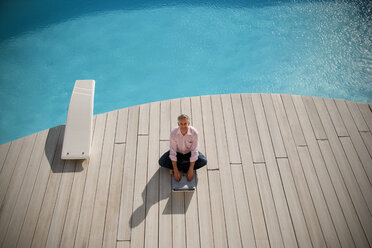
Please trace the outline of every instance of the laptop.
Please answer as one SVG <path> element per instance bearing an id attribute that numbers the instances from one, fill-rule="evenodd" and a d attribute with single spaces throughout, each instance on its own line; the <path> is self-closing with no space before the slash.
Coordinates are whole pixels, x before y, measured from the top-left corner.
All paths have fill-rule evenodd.
<path id="1" fill-rule="evenodd" d="M 175 192 L 191 192 L 195 191 L 196 187 L 196 173 L 194 173 L 193 179 L 190 181 L 188 181 L 186 175 L 182 175 L 181 178 L 181 179 L 178 183 L 174 178 L 174 176 L 172 176 L 172 191 Z"/>

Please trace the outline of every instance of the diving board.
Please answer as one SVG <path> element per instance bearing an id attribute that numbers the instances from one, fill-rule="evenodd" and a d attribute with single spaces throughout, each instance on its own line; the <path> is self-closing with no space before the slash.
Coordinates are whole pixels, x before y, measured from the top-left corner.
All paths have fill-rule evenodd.
<path id="1" fill-rule="evenodd" d="M 94 100 L 95 80 L 76 80 L 70 101 L 67 118 L 65 131 L 61 159 L 88 159 L 90 155 L 93 124 L 93 108 Z"/>

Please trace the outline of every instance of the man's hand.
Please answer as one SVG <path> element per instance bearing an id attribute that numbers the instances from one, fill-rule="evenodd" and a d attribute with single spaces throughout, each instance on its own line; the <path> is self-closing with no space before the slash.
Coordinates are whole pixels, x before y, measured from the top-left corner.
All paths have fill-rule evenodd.
<path id="1" fill-rule="evenodd" d="M 179 171 L 180 170 L 174 170 L 174 177 L 177 182 L 179 182 L 181 179 L 181 175 Z"/>
<path id="2" fill-rule="evenodd" d="M 194 174 L 193 169 L 189 169 L 187 173 L 187 180 L 190 181 L 192 180 Z"/>

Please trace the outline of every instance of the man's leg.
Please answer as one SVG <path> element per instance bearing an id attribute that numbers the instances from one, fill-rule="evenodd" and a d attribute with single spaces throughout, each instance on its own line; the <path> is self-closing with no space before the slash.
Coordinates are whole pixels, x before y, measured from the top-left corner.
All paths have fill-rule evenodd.
<path id="1" fill-rule="evenodd" d="M 173 170 L 172 162 L 171 161 L 169 157 L 170 151 L 169 151 L 165 153 L 164 153 L 160 159 L 159 160 L 159 165 L 166 168 Z"/>
<path id="2" fill-rule="evenodd" d="M 200 152 L 199 153 L 198 160 L 196 161 L 194 166 L 194 170 L 196 170 L 206 165 L 207 164 L 207 160 L 205 156 Z"/>

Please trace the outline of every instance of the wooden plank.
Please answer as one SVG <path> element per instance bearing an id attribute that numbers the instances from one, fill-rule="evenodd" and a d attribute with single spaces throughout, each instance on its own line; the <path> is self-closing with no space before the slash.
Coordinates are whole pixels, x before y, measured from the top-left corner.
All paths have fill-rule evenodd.
<path id="1" fill-rule="evenodd" d="M 267 230 L 270 244 L 274 245 L 277 247 L 284 247 L 281 231 L 281 229 L 279 225 L 277 213 L 269 183 L 269 180 L 265 166 L 267 165 L 258 163 L 254 165 L 258 184 L 262 202 L 263 210 L 265 217 Z M 294 241 L 295 243 L 295 238 Z"/>
<path id="2" fill-rule="evenodd" d="M 242 245 L 244 247 L 255 247 L 255 240 L 250 211 L 248 201 L 246 189 L 243 174 L 242 165 L 238 164 L 231 167 L 232 174 L 234 187 L 234 191 L 236 198 L 236 203 L 238 215 L 239 225 L 241 233 Z"/>
<path id="3" fill-rule="evenodd" d="M 121 194 L 123 180 L 125 145 L 124 143 L 120 143 L 114 145 L 113 159 L 112 163 L 111 176 L 107 206 L 106 217 L 103 238 L 103 247 L 116 247 L 117 235 L 120 210 Z M 116 128 L 116 133 L 115 140 L 119 139 L 123 133 L 127 134 L 128 119 L 127 117 L 122 119 L 120 113 L 126 113 L 126 117 L 128 114 L 128 107 L 125 112 L 121 109 L 118 114 L 118 120 Z"/>
<path id="4" fill-rule="evenodd" d="M 214 131 L 215 135 L 216 148 L 219 165 L 219 169 L 221 166 L 228 167 L 229 167 L 230 164 L 229 159 L 228 148 L 228 144 L 225 137 L 226 137 L 226 131 L 225 126 L 223 121 L 223 114 L 222 109 L 221 96 L 219 95 L 212 95 L 211 98 L 211 102 L 213 114 Z M 206 128 L 204 128 L 204 131 L 206 131 Z"/>
<path id="5" fill-rule="evenodd" d="M 348 109 L 347 108 L 345 101 L 337 100 L 336 99 L 336 104 L 338 109 L 339 109 L 341 116 L 345 124 L 347 130 L 355 147 L 359 157 L 363 165 L 370 182 L 372 182 L 372 159 L 368 152 L 368 151 L 361 137 L 357 127 Z M 372 235 L 371 237 L 371 244 L 372 242 Z"/>
<path id="6" fill-rule="evenodd" d="M 358 107 L 357 103 L 348 101 L 346 101 L 347 106 L 357 127 L 359 131 L 364 132 L 370 131 Z"/>
<path id="7" fill-rule="evenodd" d="M 246 187 L 247 192 L 248 196 L 249 206 L 251 212 L 251 216 L 252 222 L 255 238 L 256 246 L 259 247 L 270 247 L 269 241 L 268 232 L 266 228 L 265 217 L 263 211 L 263 207 L 259 190 L 256 176 L 255 167 L 253 164 L 248 165 L 243 161 L 243 169 Z"/>
<path id="8" fill-rule="evenodd" d="M 161 106 L 160 119 L 162 124 L 160 127 L 160 140 L 169 140 L 170 136 L 171 125 L 170 114 L 170 100 L 165 100 L 167 101 L 162 101 L 160 102 Z"/>
<path id="9" fill-rule="evenodd" d="M 138 139 L 137 156 L 136 165 L 134 193 L 133 208 L 133 213 L 131 217 L 130 225 L 132 229 L 131 242 L 131 247 L 144 247 L 145 241 L 145 231 L 146 205 L 145 207 L 146 199 L 146 189 L 147 177 L 148 143 L 149 141 L 147 136 L 139 136 Z"/>
<path id="10" fill-rule="evenodd" d="M 78 168 L 76 163 L 73 159 L 65 162 L 65 164 L 62 176 L 60 187 L 57 198 L 53 215 L 50 226 L 46 243 L 45 247 L 59 246 L 60 244 L 63 228 L 67 212 L 68 203 L 69 203 L 72 186 L 73 180 L 74 178 L 75 168 Z"/>
<path id="11" fill-rule="evenodd" d="M 231 94 L 235 121 L 241 157 L 242 159 L 242 165 L 243 173 L 245 181 L 252 221 L 255 238 L 256 243 L 257 247 L 269 247 L 269 242 L 266 229 L 260 196 L 254 169 L 252 155 L 249 142 L 248 137 L 241 98 L 240 94 Z"/>
<path id="12" fill-rule="evenodd" d="M 334 127 L 336 130 L 338 136 L 340 137 L 344 137 L 349 136 L 349 134 L 345 126 L 340 114 L 333 99 L 323 98 L 325 99 L 323 99 L 327 107 L 328 111 L 329 115 L 330 114 Z"/>
<path id="13" fill-rule="evenodd" d="M 286 95 L 282 94 L 281 97 L 286 110 L 287 116 L 291 130 L 296 146 L 305 146 L 307 145 L 301 128 L 294 105 L 292 99 L 291 95 Z"/>
<path id="14" fill-rule="evenodd" d="M 184 197 L 184 193 L 176 193 L 172 192 L 172 224 L 173 244 L 178 247 L 186 247 L 186 239 L 185 220 L 185 212 Z"/>
<path id="15" fill-rule="evenodd" d="M 14 170 L 16 166 L 17 160 L 20 154 L 23 143 L 25 141 L 25 137 L 20 139 L 16 140 L 11 143 L 9 151 L 2 170 L 1 169 L 0 178 L 0 207 L 3 203 L 3 201 L 10 181 Z"/>
<path id="16" fill-rule="evenodd" d="M 307 227 L 306 228 L 306 223 L 299 199 L 297 193 L 295 183 L 293 179 L 288 159 L 286 158 L 277 159 L 278 165 L 280 172 L 282 178 L 283 184 L 292 218 L 293 224 L 296 231 L 297 242 L 300 247 L 312 247 L 312 244 Z M 292 244 L 296 246 L 296 243 Z M 318 245 L 314 247 L 319 247 Z"/>
<path id="17" fill-rule="evenodd" d="M 259 135 L 256 119 L 253 107 L 251 98 L 251 94 L 243 94 L 241 95 L 243 107 L 246 122 L 246 126 L 248 133 L 252 151 L 253 162 L 256 163 L 260 163 L 265 162 L 263 154 L 262 147 Z"/>
<path id="18" fill-rule="evenodd" d="M 215 131 L 216 137 L 217 153 L 219 164 L 221 185 L 222 189 L 222 195 L 225 217 L 227 236 L 229 246 L 234 247 L 242 247 L 239 226 L 235 224 L 238 224 L 238 219 L 235 201 L 235 197 L 233 189 L 231 170 L 229 161 L 228 146 L 226 139 L 226 130 L 223 122 L 221 121 L 223 118 L 222 108 L 220 95 L 212 95 L 211 98 Z"/>
<path id="19" fill-rule="evenodd" d="M 62 144 L 63 146 L 64 129 L 65 127 L 63 125 L 57 146 L 51 170 L 53 171 L 50 173 L 48 182 L 46 188 L 39 215 L 34 235 L 32 240 L 31 247 L 44 247 L 46 243 L 51 222 L 54 210 L 59 188 L 61 179 L 65 164 L 65 160 L 61 160 Z"/>
<path id="20" fill-rule="evenodd" d="M 108 200 L 107 204 L 107 208 L 105 224 L 103 238 L 103 247 L 113 248 L 116 247 L 117 236 L 117 232 L 118 224 L 119 220 L 122 182 L 124 158 L 125 150 L 125 144 L 115 144 L 113 157 L 111 177 L 110 184 Z"/>
<path id="21" fill-rule="evenodd" d="M 35 140 L 37 136 L 36 132 L 35 134 L 28 136 L 23 139 L 25 139 L 19 156 L 11 179 L 3 202 L 1 205 L 0 216 L 0 242 L 3 240 L 15 206 L 19 192 L 21 188 L 28 165 L 29 167 L 29 162 L 32 152 L 34 149 Z"/>
<path id="22" fill-rule="evenodd" d="M 140 135 L 148 135 L 149 133 L 149 114 L 150 104 L 143 104 L 141 105 L 140 106 L 139 122 L 138 133 Z"/>
<path id="23" fill-rule="evenodd" d="M 369 181 L 367 176 L 359 159 L 357 152 L 356 152 L 351 140 L 350 137 L 340 137 L 340 140 L 346 154 L 347 158 L 352 169 L 359 185 L 359 187 L 363 195 L 369 209 L 370 213 L 372 213 L 372 186 Z"/>
<path id="24" fill-rule="evenodd" d="M 60 240 L 60 247 L 73 247 L 76 235 L 76 231 L 78 223 L 81 205 L 84 190 L 84 186 L 86 181 L 87 165 L 82 163 L 76 163 L 76 170 L 79 170 L 79 167 L 84 168 L 80 173 L 75 173 L 71 190 L 70 199 L 68 203 L 67 211 L 65 221 L 63 228 L 62 233 Z M 97 129 L 95 129 L 96 134 Z M 96 124 L 100 125 L 99 123 Z M 93 135 L 96 136 L 98 135 Z"/>
<path id="25" fill-rule="evenodd" d="M 159 180 L 160 170 L 158 162 L 159 156 L 159 141 L 160 119 L 160 102 L 156 102 L 151 104 L 150 109 L 149 141 L 148 164 L 146 194 L 146 211 L 147 215 L 145 225 L 145 247 L 158 247 L 159 241 L 159 214 Z"/>
<path id="26" fill-rule="evenodd" d="M 330 145 L 328 141 L 324 140 L 319 140 L 318 143 L 331 178 L 333 185 L 334 186 L 344 214 L 344 218 L 345 218 L 347 222 L 355 243 L 357 247 L 368 247 L 368 241 L 363 229 L 361 225 L 356 212 L 354 208 L 353 203 L 348 193 L 348 190 L 345 185 L 340 172 L 337 167 L 337 163 L 334 156 Z M 337 217 L 341 219 L 341 216 Z"/>
<path id="27" fill-rule="evenodd" d="M 197 191 L 191 194 L 185 194 L 185 213 L 186 235 L 186 246 L 190 248 L 196 248 L 200 247 L 199 225 L 198 214 Z M 191 103 L 190 98 L 181 98 L 181 112 L 188 115 L 190 118 L 190 123 L 192 120 Z M 201 136 L 198 134 L 198 143 Z M 200 105 L 199 108 L 200 110 Z"/>
<path id="28" fill-rule="evenodd" d="M 357 104 L 362 115 L 370 131 L 372 132 L 372 112 L 368 104 L 358 103 Z"/>
<path id="29" fill-rule="evenodd" d="M 174 130 L 173 129 L 178 127 L 178 117 L 181 113 L 181 106 L 180 99 L 172 99 L 171 102 L 170 120 L 170 124 L 171 128 L 170 130 Z M 168 139 L 169 137 L 170 131 L 168 134 Z M 167 125 L 166 124 L 165 122 L 163 123 L 163 122 L 161 123 Z"/>
<path id="30" fill-rule="evenodd" d="M 234 116 L 232 107 L 231 96 L 228 94 L 224 94 L 226 95 L 221 95 L 222 106 L 223 110 L 223 119 L 225 124 L 226 130 L 226 135 L 228 147 L 228 151 L 230 160 L 230 163 L 234 163 L 241 164 L 241 161 L 239 147 L 238 142 L 235 125 Z"/>
<path id="31" fill-rule="evenodd" d="M 278 158 L 283 158 L 287 157 L 287 154 L 284 145 L 282 135 L 279 128 L 278 122 L 273 105 L 272 99 L 270 94 L 260 94 L 262 101 L 264 109 L 264 113 L 266 117 L 270 133 L 272 144 L 274 148 L 275 156 Z"/>
<path id="32" fill-rule="evenodd" d="M 199 150 L 200 151 L 204 154 L 205 154 L 205 141 L 203 123 L 203 119 L 201 101 L 201 97 L 192 97 L 191 99 L 190 97 L 191 105 L 191 109 L 192 123 L 194 127 L 198 130 L 198 134 Z"/>
<path id="33" fill-rule="evenodd" d="M 326 135 L 321 121 L 313 100 L 313 97 L 305 96 L 303 96 L 302 99 L 304 104 L 306 108 L 307 113 L 311 122 L 315 136 L 318 139 L 327 139 L 327 137 Z"/>
<path id="34" fill-rule="evenodd" d="M 104 139 L 104 133 L 97 147 L 93 147 L 94 152 L 91 157 L 89 163 L 87 174 L 85 187 L 82 202 L 80 211 L 79 220 L 77 227 L 75 242 L 75 246 L 79 247 L 88 245 L 93 213 L 94 207 L 94 202 L 97 190 L 97 185 L 102 154 L 102 146 Z M 97 123 L 100 116 L 103 123 L 102 127 L 105 131 L 103 132 L 106 133 L 107 117 L 107 113 L 97 116 Z"/>
<path id="35" fill-rule="evenodd" d="M 185 197 L 183 193 L 176 193 L 172 192 L 172 216 L 173 244 L 176 246 L 181 248 L 186 247 L 186 241 L 185 218 Z M 181 110 L 180 99 L 171 99 L 171 129 L 172 129 L 178 126 L 178 122 L 177 117 L 181 114 Z"/>
<path id="36" fill-rule="evenodd" d="M 372 158 L 372 136 L 371 132 L 362 132 L 360 133 L 361 135 L 363 140 L 370 155 Z"/>
<path id="37" fill-rule="evenodd" d="M 160 168 L 159 203 L 159 247 L 172 247 L 173 228 L 172 227 L 172 216 L 170 215 L 172 210 L 171 184 L 171 177 L 169 174 L 169 170 L 164 168 Z M 169 149 L 169 141 L 160 141 L 160 154 L 162 154 Z"/>
<path id="38" fill-rule="evenodd" d="M 252 100 L 257 121 L 258 128 L 261 141 L 266 162 L 266 166 L 268 175 L 270 182 L 272 194 L 275 204 L 278 219 L 282 233 L 284 245 L 290 245 L 295 243 L 295 235 L 290 215 L 285 196 L 283 189 L 281 180 L 270 136 L 270 134 L 263 107 L 260 95 L 258 94 L 252 94 Z M 270 241 L 272 236 L 276 237 L 275 234 L 270 234 L 270 231 L 276 231 L 276 225 L 268 229 Z M 274 224 L 276 222 L 270 222 L 270 224 Z M 265 203 L 269 204 L 268 199 Z M 267 198 L 270 196 L 266 196 Z"/>
<path id="39" fill-rule="evenodd" d="M 82 203 L 84 195 L 88 192 L 83 190 L 87 187 L 88 181 L 87 175 L 90 170 L 95 170 L 94 165 L 98 163 L 102 148 L 104 134 L 106 122 L 106 116 L 101 114 L 96 116 L 95 120 L 95 124 L 93 137 L 92 150 L 92 156 L 88 166 L 88 162 L 77 162 L 77 166 L 76 170 L 80 173 L 75 173 L 67 212 L 64 226 L 61 239 L 61 247 L 72 247 L 75 241 L 79 218 L 81 210 Z"/>
<path id="40" fill-rule="evenodd" d="M 171 125 L 171 101 L 169 100 L 165 100 L 167 101 L 161 101 L 160 104 L 160 131 L 159 138 L 160 136 L 160 141 L 169 141 L 170 139 L 170 134 L 172 126 Z M 167 148 L 163 153 L 160 153 L 160 157 L 164 153 L 169 150 L 169 144 Z"/>
<path id="41" fill-rule="evenodd" d="M 213 228 L 214 242 L 214 247 L 227 247 L 228 245 L 225 222 L 221 188 L 219 170 L 208 170 L 208 179 L 210 188 L 210 192 L 211 208 Z"/>
<path id="42" fill-rule="evenodd" d="M 103 242 L 104 229 L 107 206 L 107 201 L 109 193 L 109 188 L 112 165 L 113 154 L 117 121 L 117 111 L 107 112 L 107 120 L 105 134 L 104 138 L 101 158 L 98 181 L 97 186 L 97 190 L 95 199 L 90 233 L 88 247 L 101 247 Z"/>
<path id="43" fill-rule="evenodd" d="M 214 224 L 212 220 L 212 212 L 209 185 L 207 167 L 203 167 L 197 171 L 198 180 L 197 191 L 197 199 L 198 209 L 199 225 L 200 247 L 215 247 L 214 240 L 214 233 L 212 228 Z M 197 242 L 196 240 L 192 242 Z"/>
<path id="44" fill-rule="evenodd" d="M 292 173 L 293 178 L 298 192 L 298 196 L 302 207 L 304 216 L 306 220 L 308 231 L 310 235 L 312 243 L 316 247 L 324 247 L 326 246 L 325 242 L 318 218 L 311 196 L 309 189 L 301 164 L 297 151 L 296 146 L 285 110 L 280 95 L 274 95 L 273 98 L 274 105 L 278 118 L 280 129 L 283 136 L 285 147 L 288 153 L 288 157 L 290 166 Z M 302 228 L 294 226 L 296 230 Z"/>
<path id="45" fill-rule="evenodd" d="M 231 95 L 232 103 L 232 111 L 234 114 L 234 118 L 236 126 L 236 131 L 237 135 L 236 136 L 238 143 L 238 149 L 240 149 L 240 153 L 243 166 L 244 166 L 244 164 L 252 165 L 253 163 L 251 148 L 249 143 L 248 134 L 246 127 L 246 122 L 244 116 L 243 107 L 240 94 L 233 94 Z"/>
<path id="46" fill-rule="evenodd" d="M 338 239 L 337 234 L 327 207 L 317 176 L 315 173 L 313 164 L 307 147 L 297 147 L 302 166 L 304 170 L 304 174 L 306 175 L 306 179 L 309 186 L 310 192 L 316 209 L 320 224 L 321 225 L 325 240 L 327 246 L 336 247 L 341 247 Z"/>
<path id="47" fill-rule="evenodd" d="M 200 247 L 214 247 L 213 235 L 211 210 L 209 190 L 209 186 L 207 169 L 207 165 L 197 171 L 198 178 L 197 193 L 197 197 L 199 221 Z M 192 118 L 194 127 L 198 130 L 199 136 L 199 150 L 204 154 L 205 154 L 203 122 L 201 104 L 200 96 L 191 98 L 192 110 Z"/>
<path id="48" fill-rule="evenodd" d="M 117 133 L 115 139 L 115 143 L 124 143 L 126 142 L 127 134 L 128 116 L 128 109 L 130 108 L 126 108 L 118 110 L 117 130 Z"/>
<path id="49" fill-rule="evenodd" d="M 160 169 L 159 202 L 159 247 L 172 247 L 173 236 L 172 219 L 172 215 L 170 215 L 172 210 L 171 178 L 169 174 L 169 170 L 162 168 Z M 171 123 L 175 122 L 171 118 L 171 101 L 161 101 L 160 122 L 160 140 L 167 140 L 165 141 L 160 141 L 159 147 L 160 151 L 160 156 L 169 150 L 169 144 L 170 132 L 172 127 Z"/>
<path id="50" fill-rule="evenodd" d="M 190 98 L 182 98 L 180 99 L 181 103 L 181 113 L 188 115 L 190 119 L 190 124 L 191 126 L 193 122 L 192 121 L 191 103 L 191 102 Z"/>
<path id="51" fill-rule="evenodd" d="M 1 172 L 5 162 L 11 143 L 12 142 L 8 142 L 8 143 L 0 145 L 0 174 Z"/>
<path id="52" fill-rule="evenodd" d="M 51 150 L 45 151 L 45 155 L 42 160 L 34 186 L 31 198 L 29 202 L 27 211 L 20 234 L 18 242 L 18 247 L 29 247 L 31 244 L 33 236 L 37 223 L 42 203 L 50 173 L 51 173 L 51 167 L 55 167 L 55 164 L 60 160 L 60 156 L 58 158 L 54 154 L 60 155 L 59 151 L 55 151 L 57 149 L 61 150 L 62 142 L 62 136 L 60 133 L 62 126 L 60 126 L 55 128 L 57 133 L 56 136 L 50 128 L 48 136 L 51 136 L 51 139 L 48 138 L 46 144 L 45 143 L 46 149 L 51 145 Z M 14 244 L 14 240 L 5 239 L 4 243 L 5 247 L 12 247 Z M 54 139 L 58 140 L 58 146 Z M 13 211 L 13 216 L 15 213 Z"/>
<path id="53" fill-rule="evenodd" d="M 208 156 L 208 169 L 218 169 L 218 164 L 216 146 L 216 139 L 214 131 L 214 126 L 212 108 L 210 98 L 210 96 L 202 96 L 201 99 L 202 114 L 203 120 L 204 139 L 205 141 L 205 155 Z"/>
<path id="54" fill-rule="evenodd" d="M 200 247 L 200 236 L 198 214 L 197 192 L 196 192 L 189 194 L 185 194 L 185 209 L 186 213 L 185 217 L 186 227 L 186 246 L 190 248 L 197 247 L 195 248 Z"/>
<path id="55" fill-rule="evenodd" d="M 124 166 L 123 179 L 121 199 L 120 214 L 119 221 L 118 233 L 117 240 L 130 240 L 131 233 L 131 229 L 129 223 L 132 212 L 133 206 L 133 199 L 135 168 L 135 164 L 137 149 L 137 134 L 138 130 L 139 110 L 139 106 L 134 106 L 129 109 L 128 130 L 126 146 Z"/>
<path id="56" fill-rule="evenodd" d="M 317 211 L 327 244 L 333 244 L 335 239 L 331 227 L 333 222 L 342 247 L 355 247 L 354 242 L 347 224 L 345 218 L 343 218 L 343 213 L 330 177 L 330 176 L 326 167 L 314 133 L 301 96 L 292 96 L 304 134 L 313 163 L 314 168 L 311 167 L 310 160 L 307 156 L 306 151 L 304 154 L 304 148 L 302 149 L 298 148 L 300 158 L 307 178 Z M 317 189 L 315 193 L 312 191 L 316 189 L 317 182 L 312 183 L 315 179 L 315 173 L 318 178 L 323 194 L 322 194 L 320 189 Z M 318 198 L 323 196 L 324 194 L 323 200 Z M 315 172 L 310 172 L 314 170 L 315 168 Z M 332 220 L 331 221 L 329 215 L 330 215 Z"/>
<path id="57" fill-rule="evenodd" d="M 132 229 L 131 242 L 131 247 L 144 247 L 145 241 L 145 229 L 146 207 L 146 189 L 148 165 L 148 150 L 149 138 L 146 136 L 139 136 L 138 141 L 137 154 L 136 165 L 134 193 L 133 212 L 131 219 L 130 225 Z M 142 108 L 147 111 L 141 111 L 141 107 L 140 110 L 139 125 L 142 130 L 139 129 L 139 135 L 144 134 L 148 134 L 150 105 L 148 103 L 146 108 Z"/>

